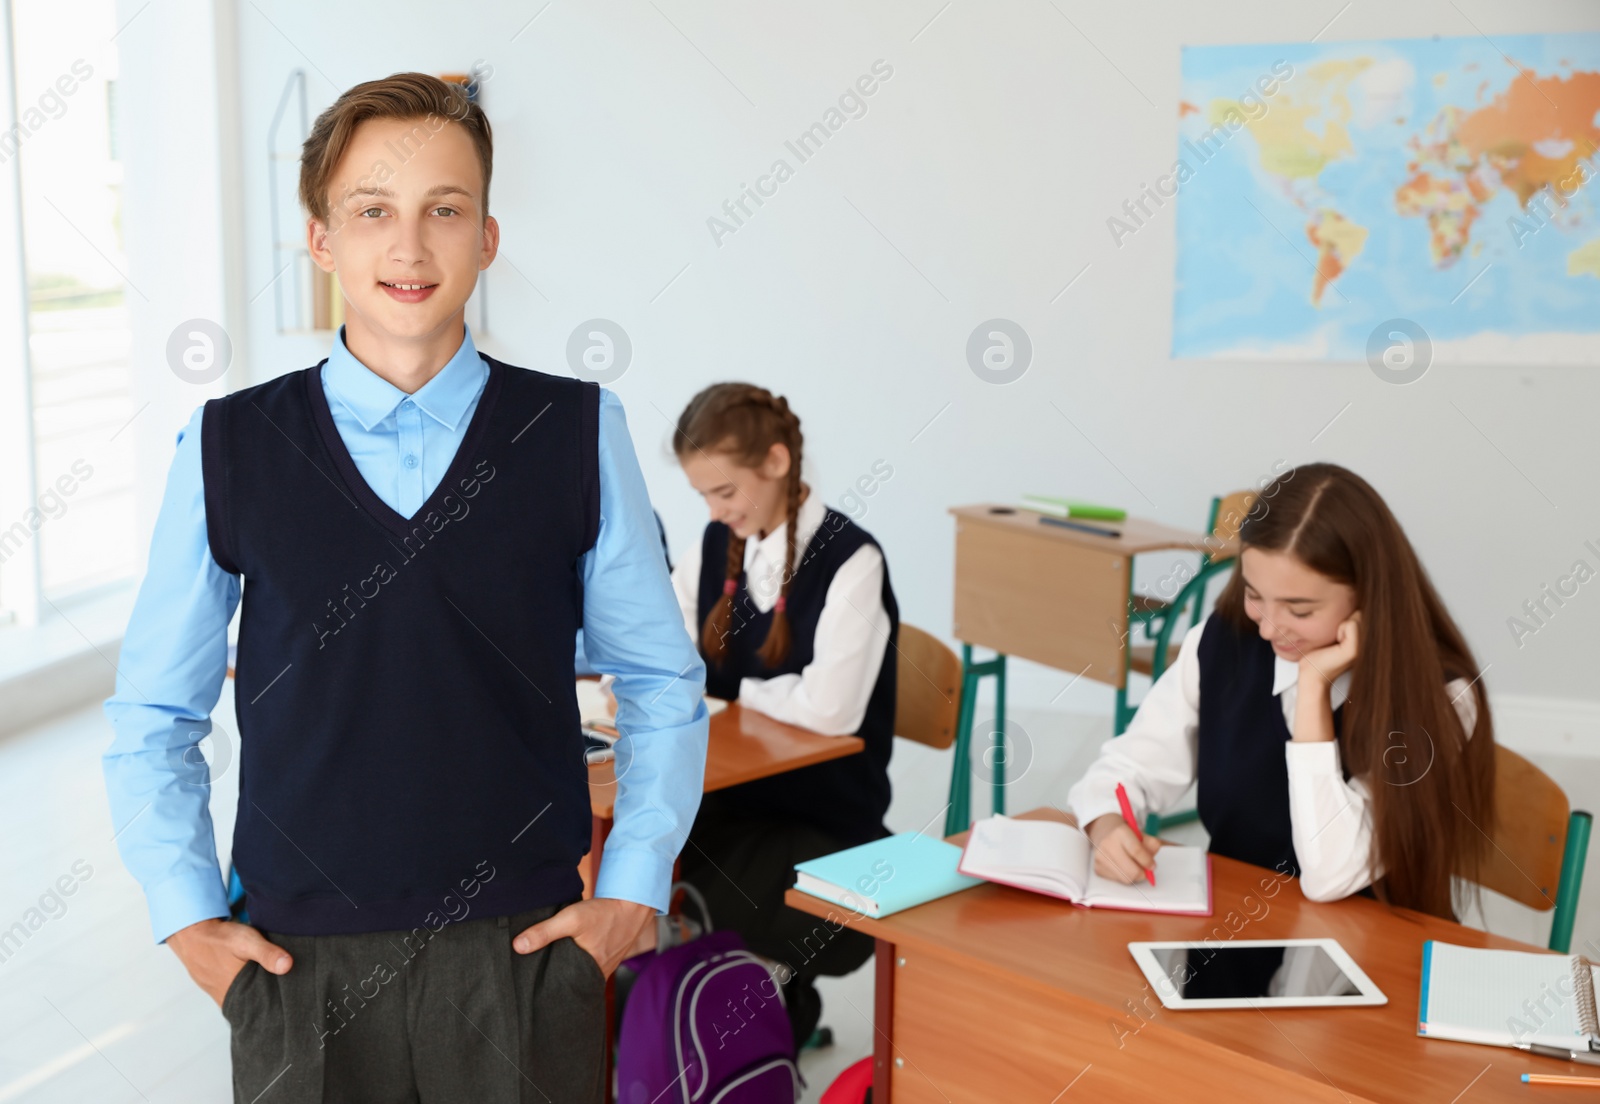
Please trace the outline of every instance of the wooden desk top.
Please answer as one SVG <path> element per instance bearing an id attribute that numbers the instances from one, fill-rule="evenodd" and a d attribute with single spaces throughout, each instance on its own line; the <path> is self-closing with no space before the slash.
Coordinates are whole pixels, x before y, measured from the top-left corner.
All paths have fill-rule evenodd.
<path id="1" fill-rule="evenodd" d="M 711 718 L 704 789 L 708 792 L 863 751 L 865 742 L 857 736 L 826 736 L 778 721 L 734 702 Z M 611 818 L 617 789 L 613 762 L 590 765 L 589 778 L 592 811 L 596 817 Z"/>
<path id="2" fill-rule="evenodd" d="M 1205 534 L 1173 527 L 1151 520 L 1130 516 L 1119 522 L 1087 521 L 1083 523 L 1120 531 L 1120 537 L 1101 536 L 1038 521 L 1040 515 L 1025 509 L 995 502 L 951 507 L 948 511 L 961 522 L 974 523 L 1126 556 L 1167 549 L 1191 549 L 1199 554 L 1214 551 L 1207 547 Z M 996 509 L 1011 512 L 995 514 Z"/>
<path id="3" fill-rule="evenodd" d="M 1517 1080 L 1521 1072 L 1595 1074 L 1595 1069 L 1507 1049 L 1421 1038 L 1416 1033 L 1423 940 L 1432 938 L 1467 946 L 1539 951 L 1543 949 L 1362 897 L 1329 903 L 1308 902 L 1295 881 L 1258 867 L 1214 855 L 1214 915 L 1189 917 L 1077 908 L 1061 900 L 989 883 L 874 921 L 792 889 L 785 896 L 790 907 L 831 919 L 895 944 L 897 955 L 921 952 L 959 961 L 995 986 L 1042 988 L 1070 1001 L 1089 1002 L 1102 1008 L 1109 1022 L 1135 1034 L 1126 1046 L 1162 1046 L 1162 1035 L 1171 1031 L 1270 1064 L 1360 1100 L 1422 1102 L 1524 1100 L 1529 1090 Z M 1341 1009 L 1174 1011 L 1162 1006 L 1125 946 L 1131 941 L 1305 938 L 1334 937 L 1388 997 L 1387 1005 Z M 1027 815 L 1064 819 L 1052 809 Z"/>

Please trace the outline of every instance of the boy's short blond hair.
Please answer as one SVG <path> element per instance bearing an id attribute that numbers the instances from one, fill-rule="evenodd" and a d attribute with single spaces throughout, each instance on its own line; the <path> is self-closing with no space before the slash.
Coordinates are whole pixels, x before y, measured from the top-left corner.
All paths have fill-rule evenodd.
<path id="1" fill-rule="evenodd" d="M 374 119 L 416 119 L 419 124 L 394 153 L 400 163 L 415 152 L 415 148 L 452 121 L 464 127 L 475 144 L 482 170 L 483 184 L 480 216 L 487 216 L 489 187 L 492 168 L 492 131 L 482 107 L 470 100 L 463 86 L 420 72 L 406 72 L 353 86 L 318 116 L 302 148 L 299 194 L 303 207 L 315 220 L 330 223 L 329 181 L 361 123 Z M 394 173 L 396 165 L 375 165 L 368 168 L 368 174 Z"/>

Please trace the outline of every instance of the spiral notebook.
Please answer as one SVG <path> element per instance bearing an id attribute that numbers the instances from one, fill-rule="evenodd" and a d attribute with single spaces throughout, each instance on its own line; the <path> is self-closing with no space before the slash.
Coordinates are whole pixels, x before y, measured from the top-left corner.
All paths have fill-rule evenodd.
<path id="1" fill-rule="evenodd" d="M 1533 1044 L 1577 1051 L 1600 1050 L 1600 1026 L 1597 1022 L 1596 988 L 1600 967 L 1581 956 L 1465 947 L 1430 940 L 1424 943 L 1418 1029 L 1419 1035 L 1456 1041 L 1510 1047 Z"/>

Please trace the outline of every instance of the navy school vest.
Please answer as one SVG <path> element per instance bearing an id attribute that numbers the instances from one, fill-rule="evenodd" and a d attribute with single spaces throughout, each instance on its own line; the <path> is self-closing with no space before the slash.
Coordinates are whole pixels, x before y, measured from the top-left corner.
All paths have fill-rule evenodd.
<path id="1" fill-rule="evenodd" d="M 1200 698 L 1197 750 L 1197 811 L 1210 836 L 1209 851 L 1297 877 L 1300 871 L 1293 843 L 1286 750 L 1291 734 L 1283 715 L 1281 699 L 1272 694 L 1275 659 L 1272 646 L 1253 629 L 1243 633 L 1219 615 L 1209 617 L 1199 642 Z M 1341 729 L 1343 705 L 1333 715 L 1336 739 Z"/>
<path id="2" fill-rule="evenodd" d="M 316 934 L 415 929 L 472 916 L 503 915 L 579 897 L 578 863 L 590 847 L 591 819 L 573 675 L 574 639 L 581 622 L 580 557 L 595 541 L 599 524 L 598 386 L 485 359 L 490 373 L 458 451 L 437 488 L 410 520 L 390 508 L 365 483 L 338 434 L 321 382 L 322 364 L 207 402 L 202 421 L 203 480 L 210 549 L 222 569 L 242 576 L 242 608 L 236 665 L 240 797 L 232 853 L 253 922 L 270 931 Z"/>
<path id="3" fill-rule="evenodd" d="M 808 824 L 834 837 L 844 847 L 886 836 L 883 818 L 891 799 L 888 769 L 893 740 L 899 612 L 886 563 L 881 598 L 890 622 L 889 641 L 858 735 L 866 742 L 864 752 L 706 794 L 701 806 L 705 811 Z M 774 611 L 758 612 L 740 572 L 725 658 L 720 663 L 707 659 L 706 694 L 736 700 L 742 677 L 767 678 L 799 673 L 812 661 L 816 627 L 831 583 L 838 570 L 862 545 L 878 543 L 863 529 L 838 512 L 828 508 L 820 525 L 798 557 L 785 605 L 791 628 L 791 652 L 782 664 L 769 668 L 757 654 L 771 624 Z M 698 595 L 698 621 L 701 626 L 723 593 L 730 529 L 714 521 L 704 531 Z"/>

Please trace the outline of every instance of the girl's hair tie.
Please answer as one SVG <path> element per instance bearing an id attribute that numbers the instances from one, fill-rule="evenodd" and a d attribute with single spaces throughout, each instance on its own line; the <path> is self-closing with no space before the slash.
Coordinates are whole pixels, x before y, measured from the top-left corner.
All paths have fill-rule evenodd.
<path id="1" fill-rule="evenodd" d="M 733 578 L 728 578 L 724 580 L 723 591 L 725 595 L 731 596 L 736 592 L 737 586 L 737 581 Z"/>
<path id="2" fill-rule="evenodd" d="M 786 596 L 781 595 L 776 599 L 775 608 L 775 612 L 781 613 L 786 609 Z"/>

